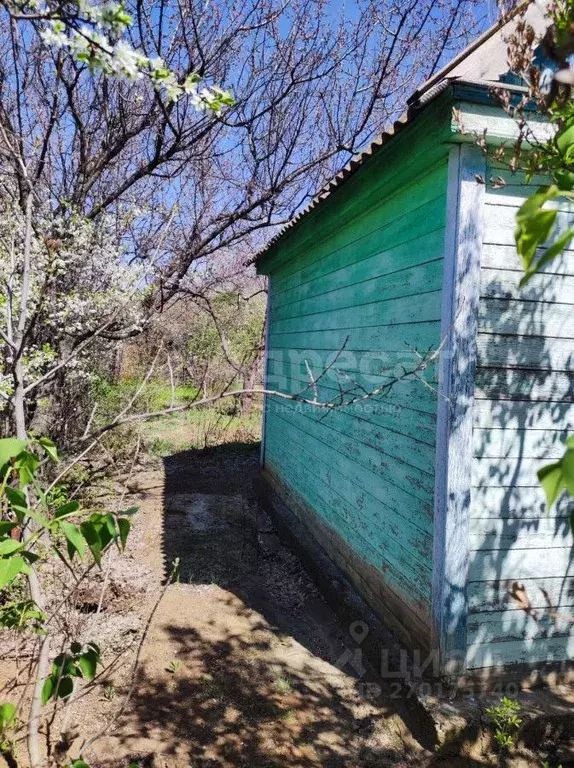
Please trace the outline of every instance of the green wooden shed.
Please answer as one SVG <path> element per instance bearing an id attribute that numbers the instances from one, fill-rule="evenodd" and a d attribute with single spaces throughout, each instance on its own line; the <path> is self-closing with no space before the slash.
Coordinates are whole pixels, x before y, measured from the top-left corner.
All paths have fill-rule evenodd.
<path id="1" fill-rule="evenodd" d="M 305 531 L 298 544 L 317 543 L 405 646 L 436 658 L 435 674 L 487 677 L 495 673 L 538 674 L 565 668 L 574 657 L 574 566 L 567 498 L 548 514 L 535 470 L 563 452 L 563 440 L 574 419 L 574 251 L 570 251 L 520 290 L 521 267 L 514 246 L 515 212 L 534 187 L 500 167 L 476 145 L 480 135 L 493 147 L 516 138 L 517 128 L 492 95 L 492 86 L 503 81 L 512 92 L 523 92 L 507 75 L 505 39 L 513 22 L 491 29 L 411 97 L 406 114 L 361 155 L 352 160 L 291 224 L 278 234 L 257 259 L 258 272 L 269 277 L 269 297 L 266 388 L 335 402 L 342 391 L 369 391 L 397 376 L 430 349 L 439 349 L 436 363 L 396 383 L 387 394 L 327 412 L 300 402 L 266 396 L 261 471 L 270 496 L 285 505 Z M 527 11 L 534 26 L 543 30 L 542 8 L 534 2 Z M 563 204 L 558 218 L 564 225 L 573 217 Z M 549 127 L 539 120 L 540 135 L 548 135 Z"/>

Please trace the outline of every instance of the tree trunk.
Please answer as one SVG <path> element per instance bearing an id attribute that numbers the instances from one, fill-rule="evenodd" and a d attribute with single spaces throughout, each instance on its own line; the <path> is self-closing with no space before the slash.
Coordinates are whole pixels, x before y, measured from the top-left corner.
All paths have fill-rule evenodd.
<path id="1" fill-rule="evenodd" d="M 32 215 L 33 192 L 30 187 L 26 200 L 24 251 L 21 294 L 18 321 L 13 338 L 15 361 L 13 368 L 14 391 L 13 398 L 13 414 L 14 430 L 18 439 L 27 440 L 26 398 L 23 359 L 25 343 L 31 272 L 32 268 L 31 259 Z M 41 699 L 43 683 L 48 673 L 50 653 L 50 636 L 48 632 L 42 639 L 39 654 L 27 728 L 27 744 L 31 768 L 42 768 L 43 760 L 40 747 L 39 731 L 42 703 Z M 40 579 L 33 565 L 27 579 L 31 598 L 41 611 L 45 611 L 45 601 Z M 23 526 L 23 540 L 31 537 L 30 520 L 28 524 Z M 25 489 L 27 497 L 29 492 Z"/>

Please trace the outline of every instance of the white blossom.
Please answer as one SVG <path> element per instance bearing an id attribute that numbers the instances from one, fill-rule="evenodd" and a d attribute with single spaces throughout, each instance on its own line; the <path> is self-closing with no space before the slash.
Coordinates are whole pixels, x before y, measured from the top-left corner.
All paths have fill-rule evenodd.
<path id="1" fill-rule="evenodd" d="M 31 253 L 32 268 L 28 308 L 30 316 L 37 314 L 39 319 L 40 336 L 50 342 L 33 344 L 24 350 L 23 360 L 27 385 L 39 378 L 74 340 L 100 329 L 104 323 L 109 322 L 108 330 L 121 335 L 143 327 L 141 299 L 149 279 L 144 267 L 127 265 L 123 248 L 117 243 L 113 228 L 104 221 L 93 223 L 73 214 L 55 217 L 46 212 L 35 224 Z M 0 284 L 11 285 L 12 307 L 17 308 L 20 302 L 23 259 L 24 227 L 23 215 L 18 205 L 4 196 L 0 200 Z M 0 361 L 0 391 L 9 394 L 11 385 L 10 362 L 6 357 Z M 3 296 L 0 300 L 0 330 L 8 336 L 8 302 Z M 68 364 L 85 377 L 88 366 L 87 357 Z"/>

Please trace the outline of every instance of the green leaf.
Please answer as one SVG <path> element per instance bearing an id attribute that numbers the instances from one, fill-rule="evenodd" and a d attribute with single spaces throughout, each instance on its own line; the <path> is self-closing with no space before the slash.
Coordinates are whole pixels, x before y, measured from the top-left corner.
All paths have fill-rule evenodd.
<path id="1" fill-rule="evenodd" d="M 50 528 L 50 521 L 43 515 L 29 508 L 27 511 L 28 516 L 37 524 L 39 528 Z"/>
<path id="2" fill-rule="evenodd" d="M 26 496 L 23 491 L 10 487 L 5 487 L 5 495 L 19 522 L 22 523 L 28 512 L 28 505 Z"/>
<path id="3" fill-rule="evenodd" d="M 28 562 L 32 564 L 36 562 L 40 559 L 40 556 L 37 554 L 28 550 L 26 550 L 21 553 L 22 557 L 26 559 L 27 561 Z"/>
<path id="4" fill-rule="evenodd" d="M 21 524 L 27 515 L 42 528 L 48 528 L 49 522 L 44 516 L 28 507 L 26 495 L 20 489 L 5 487 L 5 494 L 11 507 Z"/>
<path id="5" fill-rule="evenodd" d="M 20 484 L 21 488 L 26 487 L 33 479 L 40 462 L 39 458 L 35 454 L 28 451 L 22 451 L 18 456 L 15 465 L 18 471 Z"/>
<path id="6" fill-rule="evenodd" d="M 91 649 L 82 654 L 78 659 L 78 664 L 85 678 L 90 681 L 93 680 L 96 674 L 99 657 L 95 650 Z"/>
<path id="7" fill-rule="evenodd" d="M 55 686 L 55 681 L 52 675 L 51 675 L 45 679 L 42 689 L 41 697 L 42 705 L 46 705 L 47 702 L 51 699 L 54 694 Z"/>
<path id="8" fill-rule="evenodd" d="M 102 546 L 100 536 L 98 530 L 93 522 L 85 521 L 80 526 L 81 532 L 98 566 L 101 562 Z"/>
<path id="9" fill-rule="evenodd" d="M 4 438 L 0 440 L 0 469 L 4 467 L 5 464 L 24 450 L 27 444 L 25 440 L 14 438 Z"/>
<path id="10" fill-rule="evenodd" d="M 561 154 L 565 155 L 574 143 L 574 124 L 570 121 L 557 133 L 555 138 L 556 144 Z"/>
<path id="11" fill-rule="evenodd" d="M 139 511 L 139 507 L 135 506 L 131 507 L 126 510 L 120 512 L 119 514 L 120 514 L 125 517 L 126 516 L 132 516 L 138 512 Z"/>
<path id="12" fill-rule="evenodd" d="M 32 600 L 25 600 L 6 603 L 0 607 L 0 626 L 9 629 L 18 629 L 22 628 L 31 629 L 34 633 L 38 634 L 42 632 L 41 623 L 47 619 L 45 615 Z M 35 623 L 30 627 L 31 621 Z"/>
<path id="13" fill-rule="evenodd" d="M 545 250 L 543 255 L 532 265 L 528 269 L 518 285 L 523 288 L 534 274 L 540 271 L 545 265 L 553 260 L 558 256 L 569 246 L 570 242 L 574 236 L 574 228 L 570 228 L 560 236 Z"/>
<path id="14" fill-rule="evenodd" d="M 12 538 L 8 538 L 0 541 L 0 557 L 10 554 L 22 548 L 23 545 L 18 541 Z"/>
<path id="15" fill-rule="evenodd" d="M 80 759 L 77 759 L 70 763 L 67 767 L 68 768 L 90 768 L 88 763 Z"/>
<path id="16" fill-rule="evenodd" d="M 60 679 L 58 686 L 57 693 L 58 697 L 63 699 L 69 697 L 73 693 L 74 687 L 73 679 L 69 676 L 65 676 Z"/>
<path id="17" fill-rule="evenodd" d="M 524 269 L 527 271 L 530 267 L 535 256 L 537 249 L 549 238 L 555 223 L 557 215 L 557 210 L 539 210 L 532 214 L 527 218 L 523 219 L 515 234 L 516 244 L 518 252 L 522 259 Z"/>
<path id="18" fill-rule="evenodd" d="M 83 557 L 85 550 L 84 538 L 79 528 L 72 523 L 64 521 L 59 525 L 66 539 L 69 556 L 72 560 L 76 551 L 80 559 Z"/>
<path id="19" fill-rule="evenodd" d="M 572 495 L 574 495 L 574 449 L 569 448 L 565 453 L 561 461 L 564 484 L 568 492 Z"/>
<path id="20" fill-rule="evenodd" d="M 0 536 L 8 535 L 12 530 L 18 526 L 18 522 L 4 521 L 0 521 Z"/>
<path id="21" fill-rule="evenodd" d="M 574 172 L 563 169 L 559 169 L 554 172 L 554 177 L 558 185 L 562 191 L 567 192 L 571 192 L 574 188 Z"/>
<path id="22" fill-rule="evenodd" d="M 56 444 L 53 441 L 46 437 L 42 437 L 38 439 L 38 442 L 42 447 L 46 453 L 54 462 L 58 462 L 59 460 Z"/>
<path id="23" fill-rule="evenodd" d="M 14 722 L 16 714 L 16 706 L 11 703 L 4 703 L 0 705 L 0 732 L 4 731 L 8 727 Z"/>
<path id="24" fill-rule="evenodd" d="M 11 582 L 19 573 L 30 573 L 30 568 L 26 561 L 20 556 L 15 556 L 8 559 L 0 560 L 0 589 L 1 589 Z"/>
<path id="25" fill-rule="evenodd" d="M 110 513 L 95 513 L 90 516 L 88 523 L 92 525 L 95 532 L 98 538 L 100 553 L 108 546 L 108 544 L 117 537 L 117 533 L 114 516 Z"/>
<path id="26" fill-rule="evenodd" d="M 547 502 L 547 509 L 549 512 L 564 487 L 564 480 L 562 466 L 562 462 L 556 462 L 540 469 L 537 473 L 539 481 L 545 491 Z"/>
<path id="27" fill-rule="evenodd" d="M 54 514 L 54 518 L 57 519 L 74 514 L 76 512 L 80 509 L 80 505 L 78 501 L 69 501 L 57 509 Z"/>
<path id="28" fill-rule="evenodd" d="M 111 537 L 108 542 L 117 535 L 116 525 L 114 517 L 111 513 L 106 513 L 102 521 L 110 536 Z"/>
<path id="29" fill-rule="evenodd" d="M 117 522 L 122 550 L 125 550 L 126 545 L 131 526 L 131 524 L 129 520 L 125 518 L 118 518 Z"/>

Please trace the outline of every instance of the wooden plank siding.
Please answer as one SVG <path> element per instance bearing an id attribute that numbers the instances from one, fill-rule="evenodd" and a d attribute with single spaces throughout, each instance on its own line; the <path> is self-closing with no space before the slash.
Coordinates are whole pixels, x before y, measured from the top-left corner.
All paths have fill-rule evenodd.
<path id="1" fill-rule="evenodd" d="M 521 290 L 519 283 L 522 273 L 514 245 L 515 211 L 533 189 L 493 164 L 487 169 L 487 177 L 506 176 L 507 186 L 497 190 L 487 187 L 478 320 L 473 439 L 472 496 L 469 542 L 467 669 L 484 672 L 495 667 L 574 660 L 574 624 L 569 619 L 574 613 L 574 561 L 567 500 L 564 496 L 548 516 L 535 471 L 563 454 L 563 439 L 574 424 L 574 251 L 569 251 Z M 515 597 L 523 588 L 534 609 L 527 615 Z M 566 204 L 558 204 L 561 227 L 572 221 L 572 214 Z"/>
<path id="2" fill-rule="evenodd" d="M 518 286 L 523 271 L 513 241 L 517 208 L 543 179 L 524 180 L 485 158 L 474 143 L 485 127 L 494 142 L 513 137 L 516 127 L 497 105 L 456 102 L 453 116 L 452 89 L 437 96 L 423 112 L 275 241 L 257 267 L 270 277 L 266 373 L 268 389 L 336 402 L 342 393 L 367 393 L 414 366 L 421 353 L 441 345 L 440 364 L 394 385 L 387 395 L 330 411 L 268 395 L 265 405 L 264 475 L 272 487 L 397 636 L 411 648 L 440 651 L 442 673 L 484 676 L 523 665 L 574 659 L 574 546 L 569 521 L 570 503 L 564 495 L 548 514 L 535 471 L 563 454 L 563 440 L 574 425 L 574 248 L 550 264 L 523 289 Z M 558 202 L 560 228 L 572 221 L 572 211 Z M 494 189 L 489 180 L 501 176 L 507 185 Z M 519 604 L 522 595 L 531 601 L 528 615 Z"/>
<path id="3" fill-rule="evenodd" d="M 333 401 L 342 390 L 372 390 L 407 366 L 416 367 L 418 354 L 440 344 L 441 297 L 446 209 L 447 162 L 450 110 L 438 103 L 427 110 L 427 120 L 417 121 L 394 139 L 392 151 L 383 149 L 337 192 L 278 243 L 259 269 L 270 276 L 273 294 L 270 316 L 267 374 L 269 388 Z M 267 398 L 264 476 L 270 477 L 274 487 L 391 628 L 409 646 L 427 650 L 430 645 L 434 478 L 437 395 L 419 380 L 407 380 L 393 387 L 388 396 L 328 412 L 271 397 Z M 437 372 L 429 367 L 424 377 L 434 385 Z M 328 368 L 315 387 L 310 385 L 310 372 L 316 377 Z"/>

